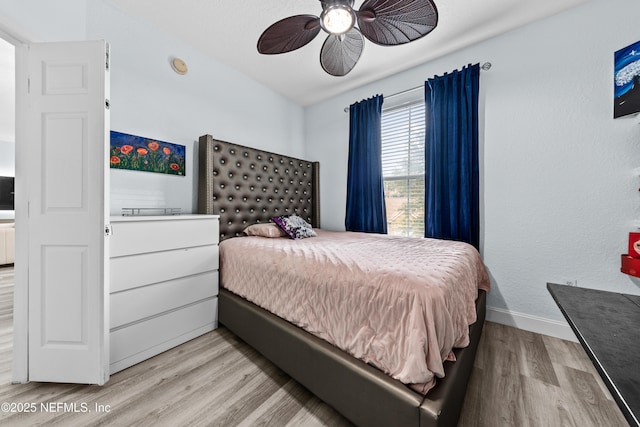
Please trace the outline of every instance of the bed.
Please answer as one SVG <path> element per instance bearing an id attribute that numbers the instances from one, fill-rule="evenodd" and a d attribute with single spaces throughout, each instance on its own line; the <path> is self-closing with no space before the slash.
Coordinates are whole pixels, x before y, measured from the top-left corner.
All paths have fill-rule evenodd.
<path id="1" fill-rule="evenodd" d="M 225 260 L 221 254 L 221 287 L 219 298 L 219 322 L 261 353 L 320 398 L 357 425 L 368 426 L 455 426 L 461 410 L 484 321 L 486 297 L 485 290 L 477 290 L 477 298 L 471 302 L 476 321 L 468 327 L 468 346 L 452 350 L 456 360 L 443 362 L 444 377 L 438 379 L 425 395 L 410 384 L 406 384 L 316 336 L 225 288 Z M 315 228 L 319 227 L 319 163 L 303 160 L 216 140 L 209 135 L 203 135 L 199 141 L 199 178 L 198 205 L 199 213 L 220 214 L 221 253 L 226 239 L 239 236 L 248 225 L 267 222 L 274 216 L 292 214 L 300 215 Z M 244 238 L 228 242 L 245 242 Z"/>

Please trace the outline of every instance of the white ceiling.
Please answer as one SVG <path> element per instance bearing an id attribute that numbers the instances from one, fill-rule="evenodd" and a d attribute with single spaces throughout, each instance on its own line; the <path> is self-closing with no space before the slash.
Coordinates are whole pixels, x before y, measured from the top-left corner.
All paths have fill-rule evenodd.
<path id="1" fill-rule="evenodd" d="M 257 39 L 270 24 L 286 17 L 298 14 L 320 15 L 321 7 L 319 0 L 110 0 L 113 4 L 129 14 L 142 18 L 175 37 L 269 87 L 300 105 L 311 105 L 345 91 L 413 67 L 445 54 L 580 4 L 589 0 L 435 0 L 439 15 L 438 26 L 426 37 L 402 46 L 384 47 L 365 41 L 365 48 L 357 66 L 345 77 L 333 77 L 324 72 L 319 63 L 319 53 L 325 38 L 323 31 L 309 44 L 295 51 L 279 55 L 260 55 L 256 49 Z M 356 1 L 354 6 L 357 10 L 364 1 Z"/>

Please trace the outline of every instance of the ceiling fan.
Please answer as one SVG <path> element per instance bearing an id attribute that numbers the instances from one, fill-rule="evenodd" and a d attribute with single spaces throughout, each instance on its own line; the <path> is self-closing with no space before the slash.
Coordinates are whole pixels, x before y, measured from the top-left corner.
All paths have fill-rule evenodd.
<path id="1" fill-rule="evenodd" d="M 390 46 L 404 44 L 418 39 L 428 34 L 437 26 L 438 12 L 432 0 L 365 0 L 358 11 L 353 9 L 354 0 L 320 0 L 323 9 L 319 17 L 312 15 L 297 15 L 285 18 L 273 24 L 264 31 L 258 40 L 257 49 L 262 54 L 278 54 L 293 51 L 309 43 L 323 30 L 329 34 L 320 51 L 320 62 L 323 69 L 329 74 L 335 76 L 344 76 L 353 69 L 361 55 L 364 45 L 364 37 L 377 45 Z"/>

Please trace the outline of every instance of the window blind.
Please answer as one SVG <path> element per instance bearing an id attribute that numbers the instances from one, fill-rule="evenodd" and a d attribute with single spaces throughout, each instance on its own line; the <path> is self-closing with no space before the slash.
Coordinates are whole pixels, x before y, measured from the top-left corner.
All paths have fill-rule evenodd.
<path id="1" fill-rule="evenodd" d="M 388 234 L 412 237 L 424 237 L 425 142 L 425 116 L 424 103 L 421 99 L 404 105 L 383 109 L 381 121 L 382 151 L 382 161 Z"/>

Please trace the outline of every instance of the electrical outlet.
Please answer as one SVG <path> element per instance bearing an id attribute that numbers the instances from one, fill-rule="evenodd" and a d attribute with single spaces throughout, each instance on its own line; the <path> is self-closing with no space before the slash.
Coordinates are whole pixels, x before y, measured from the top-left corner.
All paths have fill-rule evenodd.
<path id="1" fill-rule="evenodd" d="M 571 286 L 577 287 L 577 279 L 573 280 L 566 280 L 565 283 L 566 285 Z"/>

